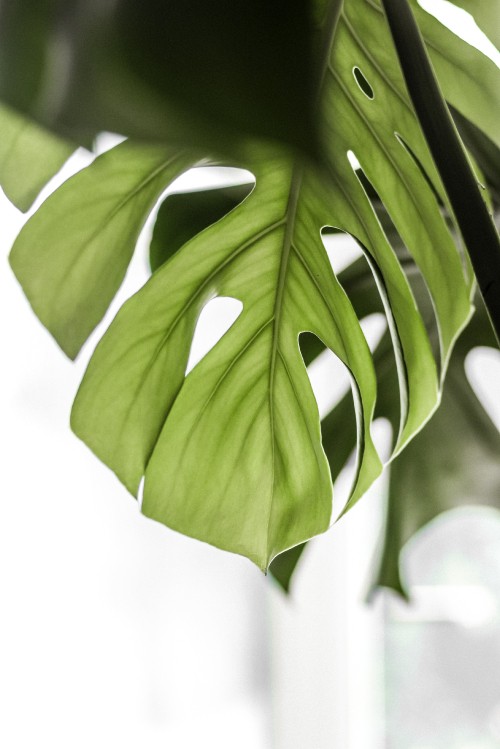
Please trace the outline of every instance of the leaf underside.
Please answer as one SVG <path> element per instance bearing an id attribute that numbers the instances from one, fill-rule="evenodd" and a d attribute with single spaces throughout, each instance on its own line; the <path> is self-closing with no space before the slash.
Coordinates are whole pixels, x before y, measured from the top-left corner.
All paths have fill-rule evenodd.
<path id="1" fill-rule="evenodd" d="M 379 4 L 368 0 L 347 0 L 339 17 L 325 1 L 320 33 L 324 55 L 315 87 L 318 91 L 317 122 L 325 152 L 321 168 L 284 148 L 253 140 L 242 146 L 237 164 L 253 173 L 257 182 L 248 197 L 236 196 L 181 237 L 182 246 L 159 247 L 163 232 L 159 222 L 168 221 L 168 200 L 160 211 L 151 251 L 152 277 L 136 295 L 126 302 L 96 348 L 77 396 L 72 413 L 72 428 L 136 496 L 144 477 L 142 512 L 176 530 L 248 557 L 265 571 L 274 557 L 327 529 L 331 521 L 332 483 L 331 430 L 340 457 L 353 436 L 357 452 L 355 478 L 346 508 L 354 505 L 383 469 L 371 437 L 380 373 L 362 332 L 359 319 L 370 312 L 347 275 L 342 284 L 335 276 L 320 235 L 325 226 L 351 234 L 362 247 L 377 308 L 387 315 L 388 331 L 383 346 L 393 371 L 392 410 L 395 431 L 394 456 L 403 450 L 436 410 L 454 343 L 472 315 L 473 277 L 446 218 L 447 200 L 414 115 Z M 142 226 L 171 181 L 190 166 L 200 162 L 200 153 L 171 146 L 145 147 L 126 142 L 101 156 L 52 195 L 22 230 L 11 255 L 11 264 L 37 314 L 69 356 L 75 356 L 107 309 L 124 276 Z M 421 21 L 432 41 L 445 96 L 498 146 L 489 93 L 500 72 L 480 54 L 454 38 L 451 45 L 452 65 L 445 62 L 449 34 L 426 16 Z M 355 432 L 327 417 L 322 436 L 318 412 L 298 343 L 301 333 L 310 332 L 347 366 L 352 380 Z M 189 374 L 185 373 L 195 326 L 204 306 L 217 295 L 241 300 L 244 309 L 225 335 Z M 468 68 L 450 73 L 458 55 L 467 52 Z M 425 288 L 425 304 L 414 294 L 413 273 Z M 470 79 L 475 83 L 473 113 L 469 101 Z"/>

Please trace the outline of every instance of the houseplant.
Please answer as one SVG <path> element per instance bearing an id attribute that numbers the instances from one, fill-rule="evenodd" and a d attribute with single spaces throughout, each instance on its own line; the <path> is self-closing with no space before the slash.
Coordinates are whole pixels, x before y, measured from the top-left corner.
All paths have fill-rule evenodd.
<path id="1" fill-rule="evenodd" d="M 185 241 L 190 229 L 179 210 L 177 221 L 169 199 L 162 204 L 152 242 L 152 279 L 122 309 L 96 349 L 73 408 L 72 428 L 136 496 L 145 475 L 142 512 L 177 530 L 249 557 L 265 571 L 276 557 L 275 574 L 286 588 L 302 542 L 327 529 L 331 518 L 331 482 L 357 443 L 357 469 L 347 509 L 355 503 L 383 469 L 369 430 L 377 407 L 395 426 L 394 460 L 423 461 L 429 457 L 418 446 L 418 431 L 451 428 L 439 408 L 447 371 L 460 366 L 468 346 L 494 342 L 487 318 L 473 317 L 474 273 L 458 237 L 478 216 L 450 204 L 449 175 L 438 171 L 425 140 L 433 137 L 415 115 L 396 51 L 384 10 L 395 15 L 391 4 L 360 0 L 296 4 L 291 18 L 284 7 L 255 2 L 243 16 L 228 13 L 229 3 L 216 4 L 209 19 L 201 3 L 173 9 L 164 28 L 158 21 L 166 10 L 155 2 L 137 17 L 133 3 L 118 3 L 118 11 L 101 5 L 99 26 L 76 2 L 70 13 L 20 2 L 8 5 L 0 91 L 6 102 L 68 138 L 86 143 L 98 129 L 113 129 L 131 136 L 59 188 L 25 225 L 13 248 L 10 262 L 34 309 L 67 354 L 73 358 L 104 314 L 120 284 L 144 222 L 175 176 L 200 163 L 242 165 L 256 176 L 255 189 L 224 216 L 241 196 L 208 195 L 209 216 L 180 248 L 170 235 L 172 222 Z M 497 190 L 499 70 L 411 2 L 436 68 L 440 83 L 475 158 L 478 177 Z M 24 209 L 71 150 L 67 142 L 23 122 L 6 107 L 2 114 L 13 137 L 5 141 L 0 181 L 15 203 Z M 326 345 L 347 365 L 352 378 L 357 428 L 347 426 L 348 397 L 324 420 L 322 445 L 318 414 L 303 364 Z M 402 487 L 405 503 L 393 494 L 380 582 L 402 590 L 397 570 L 398 549 L 412 532 L 451 502 L 434 486 L 425 508 L 414 506 L 419 484 Z M 243 302 L 243 312 L 225 336 L 186 378 L 185 370 L 195 323 L 202 309 L 213 296 L 231 296 Z M 336 280 L 320 239 L 324 227 L 351 233 L 363 248 L 365 257 Z M 385 310 L 389 332 L 372 358 L 358 320 L 379 308 Z M 472 402 L 493 471 L 484 498 L 495 497 L 498 484 L 498 435 Z M 481 3 L 481 18 L 494 18 L 494 3 Z M 60 63 L 61 38 L 69 51 L 69 63 Z M 200 196 L 192 194 L 190 204 L 199 216 Z M 166 44 L 161 29 L 175 29 Z"/>

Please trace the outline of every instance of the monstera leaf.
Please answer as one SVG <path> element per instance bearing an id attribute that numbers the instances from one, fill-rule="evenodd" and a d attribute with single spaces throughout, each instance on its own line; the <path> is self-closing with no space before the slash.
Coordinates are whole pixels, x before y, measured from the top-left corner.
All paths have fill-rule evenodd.
<path id="1" fill-rule="evenodd" d="M 283 148 L 254 140 L 241 143 L 236 165 L 253 172 L 256 182 L 251 194 L 230 212 L 190 239 L 178 250 L 152 248 L 154 274 L 141 290 L 125 304 L 95 350 L 71 413 L 73 429 L 136 496 L 144 479 L 142 512 L 178 530 L 250 558 L 265 571 L 275 556 L 325 530 L 330 524 L 332 493 L 327 419 L 323 428 L 323 447 L 317 408 L 298 343 L 300 334 L 309 333 L 333 351 L 349 369 L 353 385 L 357 465 L 347 508 L 357 501 L 382 470 L 369 430 L 375 413 L 378 362 L 371 356 L 359 322 L 369 301 L 357 308 L 355 289 L 336 280 L 320 236 L 324 226 L 350 233 L 362 246 L 375 285 L 377 305 L 387 314 L 389 333 L 384 344 L 396 375 L 391 397 L 397 416 L 394 455 L 399 454 L 435 411 L 454 343 L 470 317 L 474 279 L 445 219 L 447 200 L 409 100 L 381 6 L 368 0 L 348 0 L 341 11 L 337 2 L 322 2 L 322 56 L 315 81 L 316 119 L 324 154 L 321 166 Z M 28 223 L 13 248 L 12 265 L 36 311 L 66 351 L 73 356 L 100 319 L 120 283 L 141 226 L 173 177 L 191 164 L 200 163 L 200 154 L 123 144 L 103 156 L 57 191 Z M 452 104 L 495 142 L 499 138 L 489 117 L 489 90 L 480 84 L 492 75 L 492 64 L 475 50 L 468 71 L 457 70 L 462 89 L 444 75 L 443 87 Z M 237 298 L 243 306 L 240 316 L 205 358 L 186 376 L 186 368 L 197 319 L 206 304 L 216 296 Z M 410 281 L 414 271 L 421 276 L 432 305 L 432 321 L 427 320 L 428 308 L 414 294 Z M 467 77 L 475 78 L 479 90 L 473 114 L 467 110 Z M 411 263 L 398 256 L 399 236 L 408 250 Z M 385 209 L 386 231 L 376 211 L 379 200 Z M 348 427 L 342 449 L 351 444 Z"/>
<path id="2" fill-rule="evenodd" d="M 373 585 L 389 586 L 406 597 L 407 591 L 400 576 L 399 559 L 401 550 L 410 537 L 440 513 L 464 504 L 486 504 L 500 509 L 500 435 L 481 405 L 465 377 L 464 361 L 469 351 L 478 346 L 495 346 L 495 340 L 481 300 L 476 298 L 477 309 L 471 322 L 459 338 L 449 366 L 441 406 L 424 429 L 392 463 L 390 468 L 387 525 L 379 566 Z M 235 208 L 248 190 L 247 186 L 172 195 L 165 200 L 159 212 L 151 244 L 157 267 L 177 251 L 193 234 L 218 220 L 231 208 Z M 356 425 L 352 409 L 352 397 L 346 396 L 322 422 L 322 436 L 333 479 L 338 476 L 356 446 Z M 399 414 L 397 401 L 394 397 L 397 381 L 390 341 L 386 335 L 376 350 L 374 358 L 379 385 L 376 415 L 389 419 L 393 433 L 397 434 Z M 365 261 L 359 260 L 338 277 L 361 318 L 382 310 L 380 297 Z M 487 179 L 488 189 L 495 196 L 500 194 L 500 151 L 473 125 L 455 112 L 458 126 Z M 390 222 L 380 202 L 376 202 L 376 208 L 393 246 L 413 283 L 415 293 L 431 330 L 433 314 L 428 296 L 417 271 Z M 271 574 L 287 592 L 306 544 L 300 544 L 275 558 L 270 568 Z M 311 363 L 325 348 L 313 335 L 300 338 L 301 351 L 306 364 Z M 162 246 L 169 254 L 160 255 Z"/>

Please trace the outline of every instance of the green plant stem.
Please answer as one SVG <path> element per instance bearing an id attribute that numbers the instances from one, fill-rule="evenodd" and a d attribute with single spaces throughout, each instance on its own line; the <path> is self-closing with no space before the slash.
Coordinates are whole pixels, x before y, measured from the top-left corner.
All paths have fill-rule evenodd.
<path id="1" fill-rule="evenodd" d="M 382 0 L 410 97 L 432 155 L 444 185 L 459 228 L 465 241 L 484 301 L 500 346 L 500 240 L 491 215 L 481 193 L 451 115 L 441 93 L 417 24 L 407 0 Z"/>

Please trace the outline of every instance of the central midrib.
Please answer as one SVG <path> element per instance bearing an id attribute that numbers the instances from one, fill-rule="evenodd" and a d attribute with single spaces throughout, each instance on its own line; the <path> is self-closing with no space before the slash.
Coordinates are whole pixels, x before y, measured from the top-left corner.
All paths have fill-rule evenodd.
<path id="1" fill-rule="evenodd" d="M 271 496 L 267 526 L 266 558 L 268 553 L 269 541 L 269 532 L 275 492 L 275 437 L 274 414 L 274 392 L 276 361 L 279 348 L 279 340 L 283 302 L 283 298 L 291 250 L 297 210 L 304 168 L 295 166 L 292 172 L 290 183 L 290 188 L 287 206 L 284 218 L 285 226 L 277 284 L 274 307 L 272 341 L 269 376 L 269 403 L 272 471 Z"/>

